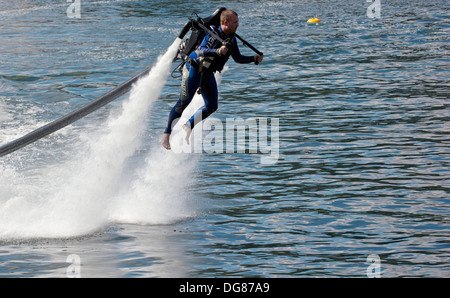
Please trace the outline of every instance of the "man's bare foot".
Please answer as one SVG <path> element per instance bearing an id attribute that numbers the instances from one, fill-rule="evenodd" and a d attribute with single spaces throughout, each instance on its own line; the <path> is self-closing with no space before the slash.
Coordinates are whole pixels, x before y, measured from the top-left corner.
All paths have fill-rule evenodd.
<path id="1" fill-rule="evenodd" d="M 170 141 L 170 134 L 166 133 L 164 133 L 161 141 L 163 147 L 168 150 L 171 150 Z"/>
<path id="2" fill-rule="evenodd" d="M 185 140 L 187 143 L 188 145 L 189 143 L 189 138 L 191 133 L 191 129 L 190 126 L 189 126 L 186 124 L 185 123 L 182 127 L 185 132 Z"/>

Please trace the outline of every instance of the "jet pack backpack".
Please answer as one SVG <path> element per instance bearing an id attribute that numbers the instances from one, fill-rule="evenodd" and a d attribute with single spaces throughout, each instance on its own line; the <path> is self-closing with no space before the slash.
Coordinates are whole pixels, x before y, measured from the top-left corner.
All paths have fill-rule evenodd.
<path id="1" fill-rule="evenodd" d="M 182 60 L 182 64 L 176 68 L 181 72 L 184 65 L 186 63 L 189 56 L 201 43 L 207 33 L 197 24 L 199 23 L 204 26 L 210 28 L 211 26 L 220 27 L 220 19 L 221 13 L 227 9 L 223 7 L 216 10 L 211 16 L 205 18 L 201 18 L 193 19 L 191 16 L 190 21 L 186 23 L 178 37 L 182 40 L 188 32 L 191 31 L 190 36 L 181 43 L 175 60 Z"/>

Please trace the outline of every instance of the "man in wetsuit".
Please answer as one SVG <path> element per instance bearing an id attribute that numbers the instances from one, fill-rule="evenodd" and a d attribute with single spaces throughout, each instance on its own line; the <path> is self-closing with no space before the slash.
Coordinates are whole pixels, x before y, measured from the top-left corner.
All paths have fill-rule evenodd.
<path id="1" fill-rule="evenodd" d="M 218 93 L 217 84 L 214 76 L 214 72 L 222 70 L 231 55 L 235 62 L 243 64 L 253 62 L 258 63 L 263 60 L 263 55 L 248 56 L 244 56 L 240 53 L 235 35 L 237 29 L 239 25 L 239 21 L 237 13 L 231 10 L 225 10 L 220 14 L 220 28 L 213 27 L 213 32 L 229 43 L 226 46 L 213 37 L 207 34 L 200 45 L 189 57 L 183 69 L 183 73 L 180 98 L 169 114 L 169 120 L 161 141 L 164 148 L 170 151 L 170 136 L 174 120 L 180 118 L 184 110 L 189 104 L 193 98 L 197 90 L 200 88 L 205 104 L 197 111 L 192 116 L 183 126 L 185 133 L 185 139 L 189 145 L 189 137 L 192 130 L 197 122 L 205 119 L 218 109 Z"/>

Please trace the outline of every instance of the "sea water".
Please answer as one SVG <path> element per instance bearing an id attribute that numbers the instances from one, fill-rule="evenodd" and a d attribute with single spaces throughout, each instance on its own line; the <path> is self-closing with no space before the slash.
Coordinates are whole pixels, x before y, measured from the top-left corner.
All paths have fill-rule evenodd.
<path id="1" fill-rule="evenodd" d="M 178 125 L 172 138 L 176 150 L 166 151 L 159 144 L 170 111 L 180 94 L 180 79 L 169 76 L 177 64 L 170 61 L 180 41 L 175 39 L 193 12 L 206 17 L 221 5 L 213 1 L 47 1 L 34 1 L 0 1 L 0 144 L 5 144 L 95 99 L 159 60 L 158 68 L 137 83 L 131 92 L 85 118 L 0 160 L 0 277 L 301 277 L 449 277 L 449 188 L 450 174 L 448 41 L 450 16 L 446 1 L 232 1 L 223 6 L 237 10 L 240 17 L 239 33 L 266 55 L 261 65 L 238 65 L 231 60 L 219 77 L 219 108 L 204 125 L 190 147 L 176 147 L 183 135 Z M 199 95 L 188 110 L 186 117 L 203 104 Z M 261 162 L 278 148 L 278 155 L 266 163 Z M 322 22 L 308 25 L 307 19 L 318 17 Z M 252 51 L 240 44 L 242 54 L 253 55 Z M 249 123 L 227 129 L 227 123 Z"/>

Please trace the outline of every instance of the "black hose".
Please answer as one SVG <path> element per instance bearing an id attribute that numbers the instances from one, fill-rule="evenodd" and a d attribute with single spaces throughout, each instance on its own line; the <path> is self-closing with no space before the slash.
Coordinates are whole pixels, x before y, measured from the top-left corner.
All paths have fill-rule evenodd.
<path id="1" fill-rule="evenodd" d="M 107 93 L 93 101 L 78 109 L 52 122 L 29 133 L 22 137 L 0 147 L 0 157 L 7 155 L 36 141 L 80 119 L 95 111 L 109 103 L 128 92 L 136 81 L 150 72 L 154 65 L 152 65 L 143 71 L 127 81 L 123 83 Z"/>

